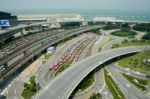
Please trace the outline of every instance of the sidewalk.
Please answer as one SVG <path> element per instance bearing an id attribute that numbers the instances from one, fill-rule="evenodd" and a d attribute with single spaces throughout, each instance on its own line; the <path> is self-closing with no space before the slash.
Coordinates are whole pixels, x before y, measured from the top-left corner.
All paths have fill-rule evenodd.
<path id="1" fill-rule="evenodd" d="M 2 93 L 3 94 L 7 96 L 7 99 L 22 99 L 21 93 L 22 93 L 24 87 L 24 83 L 28 81 L 32 75 L 34 75 L 37 70 L 41 65 L 42 64 L 42 60 L 41 57 L 36 60 L 31 64 L 23 71 L 7 86 L 9 87 L 6 87 Z"/>

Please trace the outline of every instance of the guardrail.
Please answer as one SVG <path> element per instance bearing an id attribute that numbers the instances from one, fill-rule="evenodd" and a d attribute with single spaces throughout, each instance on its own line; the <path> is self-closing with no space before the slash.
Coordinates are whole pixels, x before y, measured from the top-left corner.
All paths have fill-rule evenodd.
<path id="1" fill-rule="evenodd" d="M 106 62 L 120 56 L 133 53 L 139 52 L 145 50 L 149 50 L 150 48 L 150 46 L 134 46 L 130 47 L 127 47 L 114 49 L 103 52 L 85 59 L 82 61 L 74 65 L 73 65 L 65 71 L 59 75 L 50 82 L 47 86 L 37 93 L 33 99 L 48 99 L 48 97 L 51 97 L 53 99 L 68 99 L 70 95 L 76 87 L 86 75 L 87 75 L 96 68 Z"/>

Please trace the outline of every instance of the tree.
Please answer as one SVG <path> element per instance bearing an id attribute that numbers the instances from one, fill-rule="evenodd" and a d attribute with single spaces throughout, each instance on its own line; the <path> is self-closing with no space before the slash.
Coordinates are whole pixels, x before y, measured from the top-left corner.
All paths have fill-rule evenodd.
<path id="1" fill-rule="evenodd" d="M 146 33 L 143 37 L 144 40 L 150 40 L 150 32 L 148 33 Z"/>
<path id="2" fill-rule="evenodd" d="M 99 93 L 94 93 L 88 98 L 91 99 L 102 99 L 102 95 Z"/>
<path id="3" fill-rule="evenodd" d="M 129 28 L 129 24 L 127 23 L 123 24 L 120 26 L 123 28 Z"/>
<path id="4" fill-rule="evenodd" d="M 128 42 L 128 40 L 126 39 L 121 43 L 124 44 Z"/>
<path id="5" fill-rule="evenodd" d="M 136 24 L 133 28 L 134 30 L 141 31 L 146 32 L 144 31 L 150 32 L 150 23 L 144 23 L 142 24 Z"/>

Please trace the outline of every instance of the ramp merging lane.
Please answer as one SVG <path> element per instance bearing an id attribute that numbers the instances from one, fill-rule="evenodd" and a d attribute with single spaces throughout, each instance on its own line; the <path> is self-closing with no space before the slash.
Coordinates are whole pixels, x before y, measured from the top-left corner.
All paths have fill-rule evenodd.
<path id="1" fill-rule="evenodd" d="M 145 50 L 150 50 L 150 46 L 130 46 L 132 47 L 127 47 L 115 49 L 112 49 L 98 54 L 90 57 L 86 59 L 85 59 L 78 63 L 70 67 L 65 71 L 59 75 L 51 82 L 49 84 L 33 97 L 33 99 L 68 99 L 71 94 L 76 87 L 86 75 L 87 75 L 93 70 L 97 67 L 101 65 L 105 62 L 114 58 L 127 54 L 139 52 Z M 146 97 L 144 98 L 146 99 Z"/>

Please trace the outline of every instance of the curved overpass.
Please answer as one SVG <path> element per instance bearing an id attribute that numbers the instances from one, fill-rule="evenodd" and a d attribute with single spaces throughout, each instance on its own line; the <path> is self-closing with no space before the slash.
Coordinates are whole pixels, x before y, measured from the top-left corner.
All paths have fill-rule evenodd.
<path id="1" fill-rule="evenodd" d="M 32 98 L 37 99 L 49 99 L 49 97 L 53 99 L 65 99 L 69 98 L 69 97 L 78 84 L 80 83 L 82 79 L 86 76 L 93 70 L 100 65 L 101 65 L 106 62 L 114 58 L 124 55 L 128 54 L 133 53 L 139 52 L 145 50 L 149 50 L 150 48 L 150 46 L 131 46 L 133 47 L 128 47 L 115 49 L 109 50 L 90 57 L 72 66 L 65 71 L 59 75 L 50 83 L 43 89 Z M 148 99 L 145 95 L 144 99 Z"/>

